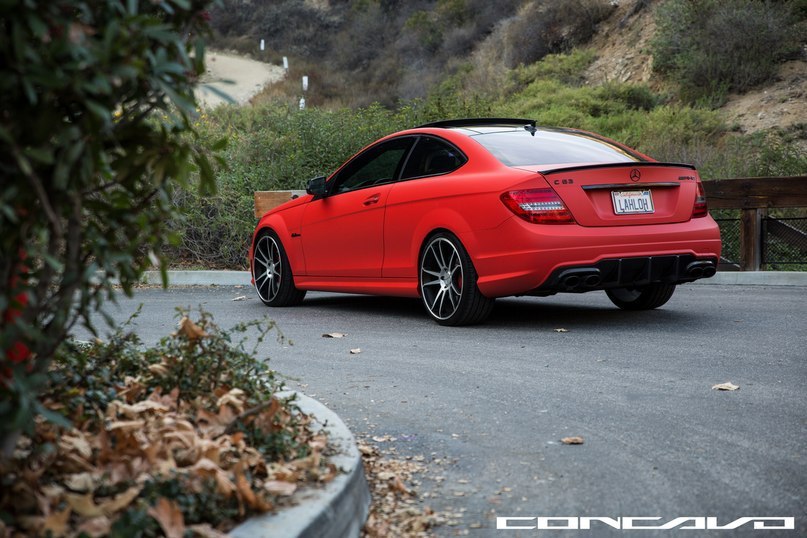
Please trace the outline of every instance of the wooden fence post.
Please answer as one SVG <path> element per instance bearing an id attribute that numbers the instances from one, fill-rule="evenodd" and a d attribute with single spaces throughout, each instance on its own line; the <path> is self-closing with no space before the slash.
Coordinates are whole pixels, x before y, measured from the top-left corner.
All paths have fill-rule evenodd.
<path id="1" fill-rule="evenodd" d="M 762 220 L 767 212 L 767 209 L 755 208 L 750 209 L 743 209 L 741 212 L 740 235 L 740 265 L 742 271 L 759 271 L 761 266 L 762 258 Z"/>

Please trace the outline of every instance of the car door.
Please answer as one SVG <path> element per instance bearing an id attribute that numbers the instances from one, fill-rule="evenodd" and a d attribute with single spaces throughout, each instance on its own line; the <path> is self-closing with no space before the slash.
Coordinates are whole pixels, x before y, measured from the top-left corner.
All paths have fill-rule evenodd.
<path id="1" fill-rule="evenodd" d="M 388 195 L 393 183 L 398 176 L 404 159 L 415 140 L 411 137 L 402 137 L 376 144 L 355 157 L 339 170 L 328 182 L 327 195 L 308 204 L 303 215 L 301 237 L 306 263 L 306 274 L 312 276 L 341 277 L 380 277 L 384 254 L 383 238 L 384 214 Z"/>

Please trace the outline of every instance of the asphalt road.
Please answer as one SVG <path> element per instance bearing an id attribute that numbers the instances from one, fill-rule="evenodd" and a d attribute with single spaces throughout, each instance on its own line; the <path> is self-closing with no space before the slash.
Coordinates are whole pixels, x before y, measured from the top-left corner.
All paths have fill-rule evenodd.
<path id="1" fill-rule="evenodd" d="M 419 488 L 426 505 L 453 514 L 458 525 L 438 528 L 440 536 L 537 536 L 545 532 L 496 530 L 496 517 L 661 517 L 660 524 L 678 517 L 713 516 L 721 525 L 742 517 L 795 517 L 796 530 L 784 534 L 807 536 L 807 287 L 681 286 L 667 306 L 653 312 L 633 313 L 616 310 L 603 293 L 499 300 L 491 318 L 483 327 L 443 328 L 428 320 L 418 301 L 315 293 L 296 308 L 266 309 L 248 287 L 141 289 L 114 313 L 121 320 L 141 302 L 144 306 L 135 328 L 145 342 L 153 342 L 172 331 L 176 306 L 204 306 L 222 327 L 270 315 L 294 344 L 281 346 L 271 339 L 259 349 L 294 388 L 300 388 L 335 410 L 357 434 L 368 434 L 401 456 L 424 457 L 429 469 Z M 683 531 L 633 532 L 628 535 L 779 535 L 783 532 L 755 530 L 750 523 L 730 532 Z M 586 536 L 622 534 L 596 522 Z M 729 380 L 741 389 L 722 393 L 710 387 Z M 583 436 L 584 445 L 566 446 L 559 441 L 568 436 Z M 325 332 L 348 333 L 342 340 L 321 338 Z M 535 525 L 538 520 L 510 521 L 510 525 Z"/>

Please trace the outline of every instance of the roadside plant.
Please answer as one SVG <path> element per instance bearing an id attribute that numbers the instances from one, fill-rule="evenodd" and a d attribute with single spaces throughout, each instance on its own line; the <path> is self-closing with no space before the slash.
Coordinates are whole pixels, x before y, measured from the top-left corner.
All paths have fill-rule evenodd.
<path id="1" fill-rule="evenodd" d="M 145 269 L 160 261 L 160 251 L 171 238 L 164 225 L 174 213 L 168 192 L 173 185 L 188 187 L 193 178 L 199 178 L 198 188 L 207 194 L 214 190 L 213 168 L 206 149 L 197 140 L 191 119 L 195 113 L 194 85 L 204 70 L 204 37 L 209 29 L 205 9 L 211 0 L 10 0 L 0 3 L 0 197 L 0 442 L 6 450 L 20 431 L 30 431 L 35 414 L 48 412 L 36 398 L 47 382 L 47 372 L 56 349 L 77 322 L 92 328 L 89 315 L 115 296 L 116 283 L 128 294 Z"/>
<path id="2" fill-rule="evenodd" d="M 257 348 L 272 334 L 285 341 L 272 321 L 252 321 L 225 331 L 217 326 L 209 313 L 192 314 L 180 309 L 178 330 L 146 348 L 126 323 L 105 342 L 66 342 L 59 349 L 47 374 L 49 382 L 41 397 L 42 405 L 68 419 L 69 427 L 38 419 L 33 429 L 20 437 L 11 456 L 0 460 L 0 535 L 181 536 L 186 532 L 204 536 L 218 536 L 246 518 L 285 505 L 298 486 L 327 482 L 336 476 L 337 469 L 325 459 L 326 435 L 310 427 L 312 419 L 298 409 L 294 395 L 278 393 L 283 387 L 265 361 L 256 357 Z M 251 349 L 246 345 L 248 335 L 255 344 Z"/>

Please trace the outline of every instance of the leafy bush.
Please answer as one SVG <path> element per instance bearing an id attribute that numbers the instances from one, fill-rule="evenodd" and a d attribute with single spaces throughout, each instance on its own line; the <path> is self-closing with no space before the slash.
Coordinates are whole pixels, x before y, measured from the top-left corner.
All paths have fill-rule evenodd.
<path id="1" fill-rule="evenodd" d="M 722 96 L 728 91 L 744 91 L 771 78 L 776 72 L 777 62 L 798 49 L 794 31 L 795 18 L 791 11 L 790 3 L 765 0 L 671 0 L 659 6 L 656 14 L 657 32 L 652 44 L 655 70 L 668 75 L 681 83 L 681 95 L 690 101 L 706 99 L 709 104 L 720 105 Z"/>
<path id="2" fill-rule="evenodd" d="M 0 9 L 0 164 L 3 186 L 0 202 L 0 441 L 33 424 L 33 414 L 42 409 L 35 398 L 55 349 L 79 319 L 89 326 L 89 313 L 115 294 L 113 278 L 128 292 L 144 270 L 152 265 L 149 253 L 157 252 L 167 242 L 165 223 L 173 213 L 168 194 L 171 183 L 190 188 L 190 176 L 197 170 L 204 192 L 212 192 L 214 178 L 209 158 L 193 138 L 194 84 L 204 69 L 205 1 L 170 0 L 152 1 L 121 1 L 61 0 L 49 2 L 2 2 Z"/>

